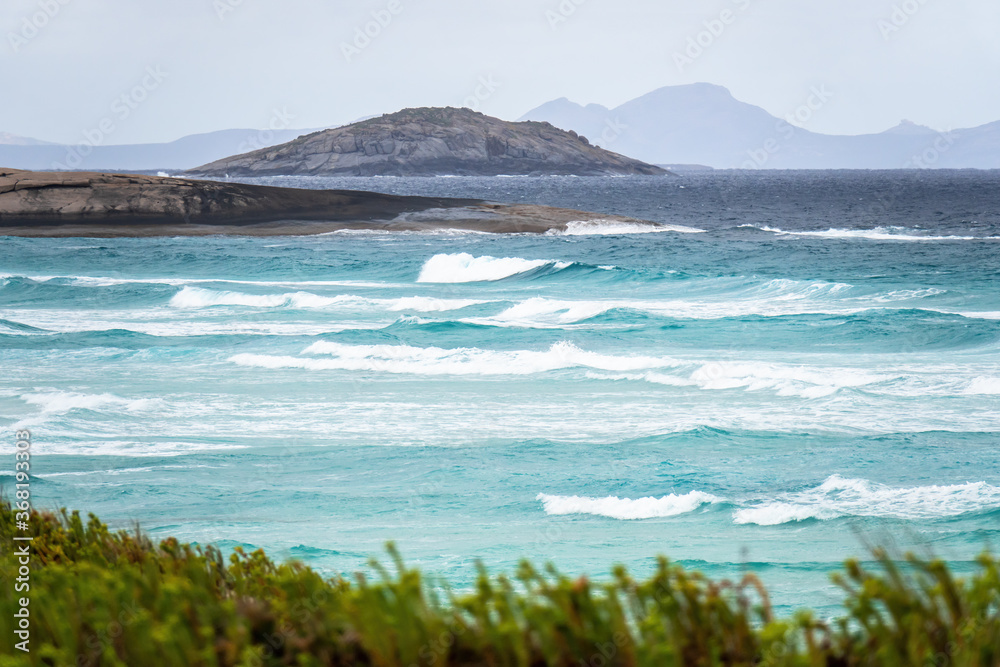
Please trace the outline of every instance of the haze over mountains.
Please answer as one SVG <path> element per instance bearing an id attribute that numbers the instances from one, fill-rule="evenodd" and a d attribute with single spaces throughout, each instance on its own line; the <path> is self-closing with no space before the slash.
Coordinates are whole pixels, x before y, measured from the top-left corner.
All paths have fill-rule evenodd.
<path id="1" fill-rule="evenodd" d="M 814 88 L 803 100 L 793 124 L 762 109 L 735 99 L 726 88 L 706 83 L 663 87 L 612 109 L 596 104 L 581 105 L 564 98 L 549 102 L 525 114 L 519 120 L 547 121 L 559 129 L 576 131 L 598 146 L 647 163 L 666 165 L 696 164 L 715 168 L 788 169 L 1000 168 L 1000 121 L 973 128 L 941 132 L 905 121 L 883 133 L 853 136 L 819 134 L 803 128 L 813 114 L 819 114 L 831 95 L 822 87 Z M 282 144 L 317 130 L 266 130 L 234 129 L 187 136 L 170 143 L 125 145 L 61 145 L 0 132 L 0 166 L 36 170 L 183 170 L 266 147 Z"/>
<path id="2" fill-rule="evenodd" d="M 118 145 L 92 145 L 84 143 L 73 146 L 62 145 L 0 133 L 0 166 L 18 169 L 46 171 L 51 170 L 80 170 L 91 171 L 114 170 L 181 170 L 222 158 L 286 142 L 313 130 L 279 129 L 275 130 L 232 129 L 187 136 L 169 143 Z"/>
<path id="3" fill-rule="evenodd" d="M 1000 168 L 1000 122 L 944 133 L 908 122 L 878 134 L 851 136 L 827 135 L 811 132 L 774 116 L 759 107 L 736 100 L 725 87 L 702 83 L 662 88 L 612 109 L 597 104 L 581 105 L 564 98 L 549 102 L 523 115 L 522 120 L 543 120 L 565 129 L 571 129 L 591 139 L 597 145 L 648 162 L 659 164 L 699 164 L 717 168 L 786 169 Z M 815 87 L 796 111 L 798 125 L 808 121 L 831 97 L 823 87 Z"/>

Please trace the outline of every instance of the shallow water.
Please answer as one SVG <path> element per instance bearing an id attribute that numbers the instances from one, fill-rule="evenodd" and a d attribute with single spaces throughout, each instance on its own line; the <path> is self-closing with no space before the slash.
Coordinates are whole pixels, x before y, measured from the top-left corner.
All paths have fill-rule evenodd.
<path id="1" fill-rule="evenodd" d="M 338 233 L 309 238 L 0 239 L 0 360 L 0 424 L 33 430 L 36 504 L 82 508 L 122 527 L 136 520 L 156 536 L 266 547 L 273 555 L 300 558 L 329 573 L 356 571 L 391 538 L 411 562 L 465 584 L 478 557 L 497 570 L 510 570 L 521 556 L 554 560 L 567 572 L 607 573 L 615 561 L 646 571 L 659 552 L 720 577 L 759 571 L 783 608 L 806 604 L 834 614 L 840 597 L 827 575 L 871 541 L 937 553 L 965 570 L 973 556 L 1000 537 L 1000 415 L 1000 178 L 995 172 L 805 173 L 724 173 L 671 178 L 258 179 L 263 183 L 473 197 L 574 207 L 649 218 L 670 226 L 662 233 L 626 235 L 621 227 L 577 225 L 568 235 Z"/>

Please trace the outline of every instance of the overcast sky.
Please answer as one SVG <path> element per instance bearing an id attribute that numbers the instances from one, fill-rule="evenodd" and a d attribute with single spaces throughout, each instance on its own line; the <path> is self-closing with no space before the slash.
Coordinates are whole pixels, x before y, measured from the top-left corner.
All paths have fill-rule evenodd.
<path id="1" fill-rule="evenodd" d="M 883 131 L 905 118 L 943 130 L 1000 121 L 1000 1 L 992 0 L 354 0 L 3 0 L 0 12 L 3 42 L 0 46 L 0 131 L 52 141 L 78 143 L 86 133 L 113 126 L 104 143 L 166 142 L 188 134 L 229 128 L 326 127 L 410 106 L 465 106 L 471 96 L 482 112 L 513 120 L 537 105 L 559 97 L 614 106 L 663 86 L 705 81 L 726 86 L 738 98 L 783 117 L 807 101 L 812 86 L 824 87 L 833 97 L 809 121 L 809 130 L 848 134 Z"/>

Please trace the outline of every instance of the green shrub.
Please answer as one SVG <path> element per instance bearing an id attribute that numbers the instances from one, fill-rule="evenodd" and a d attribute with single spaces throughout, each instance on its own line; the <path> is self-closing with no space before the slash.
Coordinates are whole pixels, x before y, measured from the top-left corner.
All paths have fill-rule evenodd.
<path id="1" fill-rule="evenodd" d="M 373 562 L 378 578 L 325 579 L 301 563 L 275 564 L 262 552 L 237 550 L 227 558 L 215 547 L 194 547 L 170 538 L 157 544 L 139 532 L 112 532 L 92 514 L 85 524 L 78 513 L 33 513 L 30 654 L 15 649 L 16 636 L 5 631 L 0 649 L 0 667 L 20 665 L 91 666 L 288 666 L 352 665 L 441 667 L 462 665 L 581 667 L 759 665 L 787 666 L 942 665 L 993 667 L 1000 665 L 1000 562 L 985 555 L 971 580 L 956 579 L 943 562 L 908 558 L 901 564 L 877 550 L 878 573 L 850 560 L 836 579 L 846 592 L 845 617 L 829 625 L 802 611 L 791 619 L 775 619 L 763 586 L 750 574 L 740 583 L 713 582 L 661 558 L 652 577 L 636 581 L 620 566 L 606 584 L 568 578 L 550 566 L 541 571 L 524 562 L 513 577 L 491 576 L 481 567 L 473 592 L 457 594 L 428 585 L 417 570 L 408 569 L 390 544 L 395 573 Z M 15 525 L 10 503 L 0 503 L 0 579 L 0 617 L 11 620 L 23 594 L 13 591 L 18 564 L 10 547 Z"/>

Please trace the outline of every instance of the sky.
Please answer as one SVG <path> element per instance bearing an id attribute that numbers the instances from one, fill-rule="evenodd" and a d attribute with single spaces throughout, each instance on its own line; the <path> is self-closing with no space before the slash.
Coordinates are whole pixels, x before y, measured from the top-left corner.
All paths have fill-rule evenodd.
<path id="1" fill-rule="evenodd" d="M 233 128 L 308 129 L 334 126 L 411 106 L 467 106 L 512 121 L 538 105 L 560 97 L 613 107 L 663 86 L 702 82 L 727 86 L 735 97 L 784 118 L 805 103 L 817 88 L 829 98 L 808 120 L 808 130 L 837 134 L 880 132 L 906 119 L 944 131 L 1000 121 L 1000 2 L 993 0 L 355 0 L 3 0 L 0 15 L 0 131 L 65 144 L 96 138 L 107 144 L 171 141 L 188 134 Z"/>

